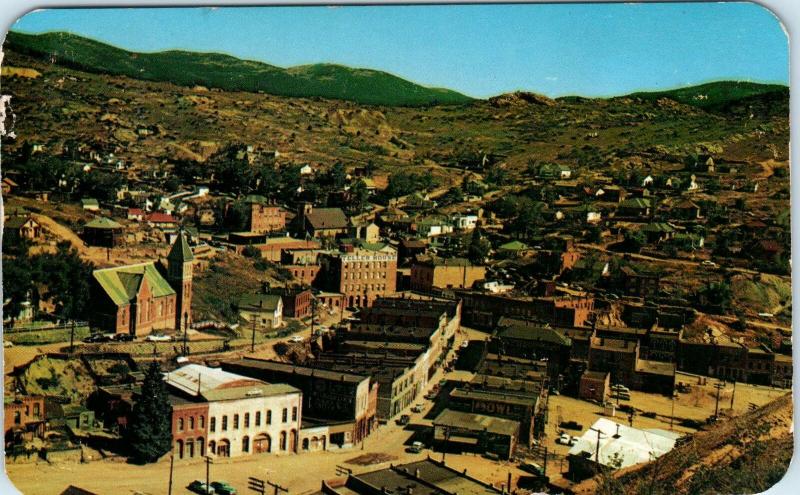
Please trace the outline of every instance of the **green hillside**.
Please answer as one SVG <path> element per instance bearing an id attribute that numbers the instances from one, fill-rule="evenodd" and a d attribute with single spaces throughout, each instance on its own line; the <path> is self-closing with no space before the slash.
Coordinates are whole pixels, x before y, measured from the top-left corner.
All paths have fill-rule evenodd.
<path id="1" fill-rule="evenodd" d="M 633 93 L 626 96 L 640 98 L 646 100 L 656 100 L 665 97 L 681 103 L 709 110 L 725 110 L 739 103 L 755 99 L 767 99 L 788 100 L 789 87 L 783 85 L 730 81 L 718 81 L 704 84 L 662 91 Z"/>
<path id="2" fill-rule="evenodd" d="M 384 72 L 366 69 L 357 69 L 331 64 L 319 64 L 295 67 L 286 69 L 260 62 L 243 60 L 223 54 L 168 51 L 153 53 L 134 53 L 72 34 L 61 32 L 32 35 L 9 31 L 5 42 L 6 48 L 44 60 L 54 59 L 58 64 L 90 72 L 121 75 L 144 80 L 165 81 L 188 86 L 199 85 L 227 90 L 258 91 L 281 96 L 302 97 L 317 97 L 348 100 L 364 104 L 395 106 L 421 106 L 441 104 L 461 104 L 471 102 L 471 98 L 451 90 L 421 86 Z"/>

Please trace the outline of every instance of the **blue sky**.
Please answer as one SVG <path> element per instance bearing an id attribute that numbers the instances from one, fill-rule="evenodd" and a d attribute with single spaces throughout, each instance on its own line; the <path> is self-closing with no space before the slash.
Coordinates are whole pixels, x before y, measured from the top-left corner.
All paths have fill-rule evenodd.
<path id="1" fill-rule="evenodd" d="M 788 83 L 788 41 L 777 19 L 766 9 L 750 3 L 703 3 L 697 4 L 495 5 L 362 7 L 278 7 L 167 9 L 72 9 L 36 11 L 23 17 L 11 28 L 22 32 L 69 31 L 134 51 L 177 49 L 220 52 L 282 66 L 326 62 L 384 70 L 424 85 L 451 88 L 479 98 L 516 90 L 528 90 L 552 96 L 570 95 L 609 96 L 645 89 L 669 88 L 722 79 Z"/>

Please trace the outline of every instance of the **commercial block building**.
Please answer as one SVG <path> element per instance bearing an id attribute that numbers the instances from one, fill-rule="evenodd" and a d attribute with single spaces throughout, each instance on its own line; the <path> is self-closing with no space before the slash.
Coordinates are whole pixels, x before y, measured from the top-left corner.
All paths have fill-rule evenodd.
<path id="1" fill-rule="evenodd" d="M 486 267 L 481 265 L 475 265 L 463 258 L 450 258 L 424 257 L 413 261 L 411 268 L 411 289 L 429 293 L 433 288 L 448 289 L 462 289 L 471 288 L 476 281 L 485 279 L 486 273 Z"/>
<path id="2" fill-rule="evenodd" d="M 342 251 L 321 256 L 322 271 L 325 275 L 320 275 L 320 289 L 343 294 L 347 307 L 364 307 L 372 305 L 376 298 L 396 293 L 397 266 L 397 257 L 396 250 L 388 245 L 370 245 L 366 247 L 344 246 Z"/>

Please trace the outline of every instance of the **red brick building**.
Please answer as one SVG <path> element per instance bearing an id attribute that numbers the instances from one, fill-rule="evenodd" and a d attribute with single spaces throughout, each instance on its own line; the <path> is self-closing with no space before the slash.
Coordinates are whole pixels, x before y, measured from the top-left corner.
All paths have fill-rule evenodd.
<path id="1" fill-rule="evenodd" d="M 244 200 L 248 207 L 249 215 L 249 229 L 251 232 L 264 233 L 282 231 L 286 229 L 286 211 L 279 206 L 274 204 L 270 204 L 263 196 L 249 195 Z"/>
<path id="2" fill-rule="evenodd" d="M 356 248 L 347 245 L 342 252 L 326 255 L 321 258 L 322 269 L 324 273 L 321 277 L 321 284 L 323 289 L 340 293 L 344 295 L 345 303 L 347 307 L 359 307 L 370 306 L 376 298 L 396 293 L 397 267 L 397 253 L 391 246 L 382 245 L 376 249 Z"/>
<path id="3" fill-rule="evenodd" d="M 44 433 L 45 423 L 45 399 L 41 396 L 26 396 L 9 401 L 4 404 L 4 432 L 7 443 L 10 437 L 15 431 L 21 433 L 32 431 L 39 436 Z"/>
<path id="4" fill-rule="evenodd" d="M 283 303 L 283 317 L 302 318 L 311 315 L 312 308 L 311 307 L 313 295 L 310 289 L 306 286 L 297 286 L 293 287 L 287 287 L 273 288 L 269 289 L 268 293 L 281 296 Z"/>
<path id="5" fill-rule="evenodd" d="M 200 457 L 206 454 L 205 449 L 207 434 L 207 421 L 209 408 L 208 403 L 191 402 L 176 396 L 169 396 L 172 407 L 172 440 L 178 459 Z"/>
<path id="6" fill-rule="evenodd" d="M 91 289 L 93 308 L 89 318 L 90 325 L 113 333 L 126 333 L 136 336 L 146 335 L 155 330 L 180 330 L 187 322 L 191 324 L 192 263 L 193 257 L 185 237 L 181 231 L 167 258 L 168 263 L 166 278 L 159 270 L 153 262 L 96 270 L 92 273 Z"/>

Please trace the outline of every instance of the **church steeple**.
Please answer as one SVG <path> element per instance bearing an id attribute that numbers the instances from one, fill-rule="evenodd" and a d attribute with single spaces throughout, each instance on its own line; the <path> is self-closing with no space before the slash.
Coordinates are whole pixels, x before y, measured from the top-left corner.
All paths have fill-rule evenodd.
<path id="1" fill-rule="evenodd" d="M 167 257 L 168 273 L 168 281 L 176 292 L 175 311 L 175 331 L 184 331 L 191 322 L 192 278 L 192 262 L 194 258 L 182 227 Z"/>

